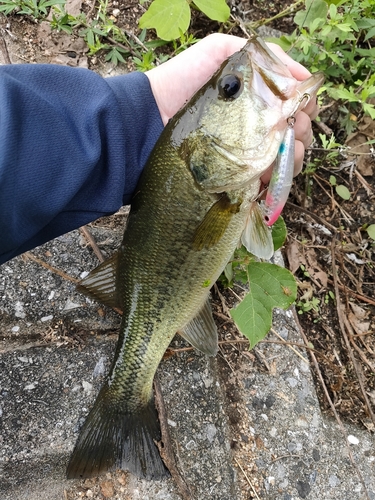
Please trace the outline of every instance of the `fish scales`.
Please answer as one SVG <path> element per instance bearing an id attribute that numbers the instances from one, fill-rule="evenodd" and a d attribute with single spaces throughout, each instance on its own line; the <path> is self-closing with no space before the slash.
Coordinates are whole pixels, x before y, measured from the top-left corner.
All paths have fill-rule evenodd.
<path id="1" fill-rule="evenodd" d="M 161 436 L 152 394 L 152 383 L 157 368 L 175 332 L 179 330 L 190 343 L 207 354 L 214 355 L 217 349 L 217 333 L 208 301 L 209 291 L 231 257 L 241 238 L 249 250 L 261 257 L 269 257 L 273 251 L 272 239 L 257 202 L 261 176 L 275 158 L 287 126 L 286 120 L 298 105 L 301 84 L 305 93 L 316 84 L 317 76 L 309 84 L 297 82 L 285 67 L 259 39 L 253 39 L 240 51 L 229 58 L 212 77 L 173 118 L 165 128 L 153 150 L 141 177 L 134 196 L 122 243 L 118 253 L 83 280 L 79 289 L 106 304 L 122 308 L 123 316 L 113 364 L 93 407 L 82 428 L 67 469 L 67 478 L 92 476 L 117 467 L 127 470 L 142 478 L 159 479 L 168 475 L 155 443 Z"/>

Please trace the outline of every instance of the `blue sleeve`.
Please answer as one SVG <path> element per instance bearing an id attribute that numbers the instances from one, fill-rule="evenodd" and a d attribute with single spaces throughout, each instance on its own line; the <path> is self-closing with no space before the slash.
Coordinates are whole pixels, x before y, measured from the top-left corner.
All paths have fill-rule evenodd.
<path id="1" fill-rule="evenodd" d="M 12 65 L 0 67 L 0 264 L 23 252 L 105 215 L 111 214 L 130 201 L 140 174 L 151 151 L 163 128 L 162 121 L 147 78 L 143 73 L 136 73 L 105 79 L 88 70 L 50 65 Z"/>

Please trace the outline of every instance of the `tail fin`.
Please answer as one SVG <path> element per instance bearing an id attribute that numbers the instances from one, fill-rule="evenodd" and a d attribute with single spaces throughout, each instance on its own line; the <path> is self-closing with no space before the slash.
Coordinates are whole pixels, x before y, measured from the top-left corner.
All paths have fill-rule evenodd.
<path id="1" fill-rule="evenodd" d="M 82 429 L 67 468 L 67 479 L 93 477 L 109 470 L 118 468 L 129 471 L 140 478 L 157 480 L 170 476 L 162 460 L 155 442 L 160 440 L 161 434 L 156 411 L 153 401 L 141 408 L 135 413 L 127 413 L 113 405 L 109 406 L 107 401 L 99 396 L 87 418 Z"/>

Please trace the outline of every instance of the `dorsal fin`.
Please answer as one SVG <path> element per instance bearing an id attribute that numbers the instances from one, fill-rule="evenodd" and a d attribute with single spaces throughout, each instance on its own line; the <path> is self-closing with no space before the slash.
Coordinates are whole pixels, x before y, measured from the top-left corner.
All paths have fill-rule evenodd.
<path id="1" fill-rule="evenodd" d="M 113 256 L 101 264 L 91 272 L 77 285 L 77 290 L 85 295 L 106 305 L 113 308 L 121 308 L 121 303 L 120 298 L 116 290 L 116 281 L 118 258 L 118 251 Z"/>
<path id="2" fill-rule="evenodd" d="M 178 332 L 194 347 L 205 354 L 212 356 L 216 355 L 218 348 L 218 343 L 217 328 L 212 315 L 211 305 L 210 304 L 209 299 L 207 299 L 204 305 L 197 315 L 184 327 Z"/>

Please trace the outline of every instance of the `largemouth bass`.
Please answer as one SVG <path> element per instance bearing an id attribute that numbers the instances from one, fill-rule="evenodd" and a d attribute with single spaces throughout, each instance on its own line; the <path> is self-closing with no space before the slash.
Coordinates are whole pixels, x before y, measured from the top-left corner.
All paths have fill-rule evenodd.
<path id="1" fill-rule="evenodd" d="M 85 421 L 67 469 L 68 478 L 93 476 L 110 469 L 121 468 L 147 479 L 159 479 L 168 474 L 154 442 L 160 440 L 160 431 L 153 399 L 152 386 L 155 372 L 175 332 L 179 330 L 191 344 L 206 354 L 215 355 L 217 350 L 217 332 L 208 300 L 210 288 L 216 281 L 241 240 L 251 252 L 268 259 L 273 253 L 272 239 L 257 201 L 260 187 L 260 177 L 275 159 L 286 130 L 288 117 L 298 109 L 301 95 L 308 93 L 322 79 L 318 74 L 301 83 L 294 79 L 285 66 L 260 39 L 251 39 L 244 48 L 227 59 L 212 77 L 175 116 L 166 126 L 149 158 L 134 196 L 121 247 L 116 255 L 93 271 L 80 285 L 80 290 L 106 304 L 122 308 L 123 315 L 119 338 L 112 367 L 90 413 Z"/>

